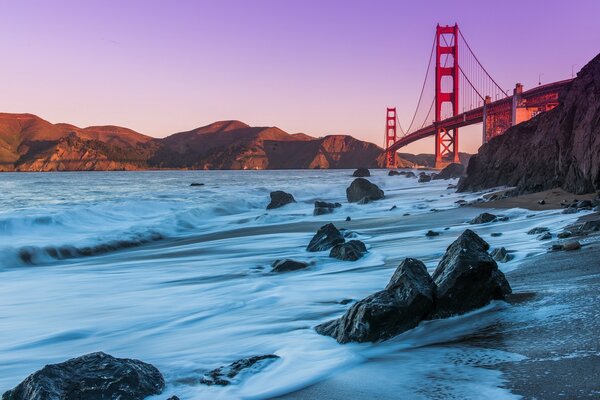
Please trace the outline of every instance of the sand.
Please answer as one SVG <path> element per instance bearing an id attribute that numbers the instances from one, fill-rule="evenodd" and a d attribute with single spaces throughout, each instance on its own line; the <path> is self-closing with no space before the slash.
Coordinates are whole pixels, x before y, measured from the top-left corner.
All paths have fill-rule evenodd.
<path id="1" fill-rule="evenodd" d="M 567 192 L 561 189 L 552 189 L 546 191 L 496 200 L 475 204 L 474 207 L 479 208 L 492 208 L 507 209 L 516 207 L 536 211 L 557 209 L 561 209 L 563 202 L 571 203 L 575 200 L 593 200 L 596 194 L 575 195 Z M 502 193 L 503 191 L 486 194 L 483 198 L 488 198 L 494 193 Z M 538 204 L 543 200 L 546 204 Z"/>

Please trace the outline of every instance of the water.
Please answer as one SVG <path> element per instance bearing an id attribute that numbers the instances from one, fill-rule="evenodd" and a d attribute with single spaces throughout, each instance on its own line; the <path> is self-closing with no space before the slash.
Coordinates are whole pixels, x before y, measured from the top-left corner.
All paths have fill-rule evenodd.
<path id="1" fill-rule="evenodd" d="M 410 256 L 422 259 L 431 270 L 452 241 L 468 226 L 465 222 L 484 210 L 456 207 L 457 199 L 474 200 L 479 194 L 458 194 L 446 188 L 452 181 L 419 182 L 402 176 L 389 177 L 380 169 L 369 179 L 385 190 L 386 199 L 366 205 L 347 204 L 344 191 L 352 179 L 350 170 L 326 171 L 186 171 L 83 173 L 5 173 L 0 176 L 0 392 L 8 389 L 45 364 L 58 362 L 93 351 L 104 351 L 115 356 L 137 358 L 155 365 L 164 373 L 168 386 L 161 399 L 175 393 L 183 399 L 204 398 L 266 398 L 291 392 L 339 374 L 372 376 L 372 384 L 393 372 L 396 392 L 412 398 L 435 398 L 439 396 L 509 398 L 498 372 L 486 367 L 495 362 L 516 359 L 520 355 L 469 349 L 444 344 L 486 328 L 511 312 L 508 304 L 495 303 L 470 315 L 427 323 L 383 344 L 341 345 L 314 332 L 314 325 L 342 314 L 349 306 L 340 304 L 342 299 L 359 299 L 384 287 L 401 259 Z M 545 251 L 546 244 L 525 233 L 533 226 L 550 226 L 554 232 L 577 216 L 562 216 L 558 211 L 532 212 L 516 209 L 493 211 L 510 217 L 509 222 L 474 227 L 494 247 L 504 246 L 515 251 L 516 260 L 500 266 L 505 271 L 516 268 L 522 259 Z M 367 244 L 370 254 L 355 263 L 330 259 L 327 253 L 306 253 L 305 246 L 319 226 L 332 220 L 338 227 L 351 229 Z M 239 384 L 224 388 L 181 383 L 211 369 L 250 355 L 277 354 L 282 358 L 260 373 L 246 378 Z M 315 263 L 308 270 L 284 274 L 269 274 L 271 261 L 286 257 Z M 272 190 L 284 190 L 292 193 L 298 202 L 275 210 L 265 211 Z M 337 201 L 344 205 L 333 214 L 313 217 L 314 200 Z M 423 235 L 429 228 L 443 233 L 430 240 Z M 191 182 L 203 182 L 205 186 L 189 187 Z M 501 237 L 490 237 L 491 232 L 503 232 Z"/>

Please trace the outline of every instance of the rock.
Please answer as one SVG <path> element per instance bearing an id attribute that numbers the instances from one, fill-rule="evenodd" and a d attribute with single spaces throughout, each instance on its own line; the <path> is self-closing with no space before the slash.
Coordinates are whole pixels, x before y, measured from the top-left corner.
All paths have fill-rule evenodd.
<path id="1" fill-rule="evenodd" d="M 313 237 L 307 247 L 307 251 L 312 252 L 325 251 L 330 249 L 336 245 L 346 242 L 344 238 L 340 232 L 333 224 L 329 223 L 321 227 Z"/>
<path id="2" fill-rule="evenodd" d="M 352 176 L 355 177 L 370 177 L 370 171 L 366 168 L 357 168 L 359 169 L 355 170 Z"/>
<path id="3" fill-rule="evenodd" d="M 539 200 L 538 203 L 540 205 L 545 205 L 546 203 L 546 201 L 542 199 L 543 200 Z"/>
<path id="4" fill-rule="evenodd" d="M 152 395 L 160 394 L 165 386 L 163 375 L 153 366 L 138 360 L 117 358 L 101 352 L 96 352 L 68 360 L 62 363 L 48 365 L 28 377 L 13 389 L 6 392 L 2 395 L 2 400 L 65 400 L 98 399 L 140 400 Z"/>
<path id="5" fill-rule="evenodd" d="M 498 237 L 502 236 L 502 233 L 500 232 L 494 232 L 489 235 L 492 237 Z"/>
<path id="6" fill-rule="evenodd" d="M 578 210 L 577 208 L 573 208 L 569 207 L 571 208 L 567 208 L 562 211 L 562 214 L 574 214 L 578 212 Z"/>
<path id="7" fill-rule="evenodd" d="M 549 230 L 549 228 L 545 227 L 535 227 L 527 232 L 528 235 L 536 235 L 542 233 L 548 232 Z"/>
<path id="8" fill-rule="evenodd" d="M 469 224 L 482 224 L 496 221 L 497 220 L 497 216 L 486 212 L 484 212 L 470 221 L 469 220 Z"/>
<path id="9" fill-rule="evenodd" d="M 546 233 L 543 233 L 537 237 L 537 240 L 547 240 L 552 239 L 552 234 L 548 232 L 544 232 Z"/>
<path id="10" fill-rule="evenodd" d="M 466 200 L 462 199 L 455 201 L 455 204 L 459 204 L 457 205 L 462 206 L 469 204 L 468 203 Z"/>
<path id="11" fill-rule="evenodd" d="M 493 250 L 490 254 L 494 260 L 504 263 L 511 261 L 514 257 L 514 256 L 507 251 L 506 248 L 502 247 L 501 248 L 497 248 Z"/>
<path id="12" fill-rule="evenodd" d="M 430 175 L 424 174 L 422 175 L 420 175 L 419 178 L 418 182 L 421 183 L 429 182 L 433 179 L 432 178 Z"/>
<path id="13" fill-rule="evenodd" d="M 581 209 L 582 208 L 589 209 L 587 208 L 591 209 L 593 206 L 592 202 L 589 200 L 583 200 L 579 202 L 578 202 L 576 206 L 576 207 Z"/>
<path id="14" fill-rule="evenodd" d="M 272 267 L 272 272 L 277 272 L 277 273 L 294 271 L 307 268 L 310 264 L 303 262 L 301 262 L 289 259 L 281 259 L 273 262 Z"/>
<path id="15" fill-rule="evenodd" d="M 275 191 L 270 193 L 271 202 L 267 207 L 267 209 L 273 209 L 281 207 L 290 203 L 295 203 L 296 201 L 292 195 L 283 191 Z"/>
<path id="16" fill-rule="evenodd" d="M 391 211 L 397 209 L 397 207 L 398 206 L 394 205 L 388 210 Z"/>
<path id="17" fill-rule="evenodd" d="M 349 216 L 347 216 L 345 221 L 347 222 L 351 221 L 351 217 Z"/>
<path id="18" fill-rule="evenodd" d="M 430 230 L 424 235 L 427 237 L 433 237 L 441 235 L 439 234 L 441 233 L 431 230 Z"/>
<path id="19" fill-rule="evenodd" d="M 563 245 L 561 244 L 552 244 L 551 249 L 553 251 L 559 251 L 563 250 Z"/>
<path id="20" fill-rule="evenodd" d="M 419 260 L 407 258 L 399 265 L 386 288 L 363 299 L 352 305 L 341 318 L 318 325 L 315 329 L 320 334 L 334 337 L 339 343 L 358 342 L 371 342 L 388 339 L 405 331 L 413 328 L 431 312 L 434 306 L 434 300 L 435 286 L 424 264 Z"/>
<path id="21" fill-rule="evenodd" d="M 191 187 L 204 186 L 204 183 L 191 183 L 190 185 Z"/>
<path id="22" fill-rule="evenodd" d="M 593 220 L 591 221 L 587 221 L 580 227 L 581 232 L 586 233 L 600 231 L 600 220 Z"/>
<path id="23" fill-rule="evenodd" d="M 416 177 L 415 173 L 411 171 L 407 171 L 405 175 L 406 178 L 416 178 Z"/>
<path id="24" fill-rule="evenodd" d="M 335 245 L 331 250 L 329 256 L 335 258 L 346 261 L 355 261 L 361 258 L 367 251 L 366 247 L 364 243 L 358 240 L 351 240 L 345 243 Z"/>
<path id="25" fill-rule="evenodd" d="M 169 397 L 167 400 L 180 400 L 180 399 L 179 397 L 174 395 L 174 396 Z"/>
<path id="26" fill-rule="evenodd" d="M 445 179 L 443 180 L 450 179 L 459 178 L 464 175 L 465 169 L 463 165 L 458 163 L 451 163 L 441 170 L 439 174 L 438 174 L 433 178 L 434 180 Z"/>
<path id="27" fill-rule="evenodd" d="M 571 241 L 564 244 L 563 245 L 563 249 L 566 251 L 570 251 L 577 250 L 581 248 L 581 246 L 580 242 L 576 241 Z"/>
<path id="28" fill-rule="evenodd" d="M 336 202 L 337 203 L 332 203 L 320 201 L 315 201 L 313 215 L 316 216 L 331 213 L 333 213 L 334 209 L 337 208 L 341 207 L 341 204 Z"/>
<path id="29" fill-rule="evenodd" d="M 396 176 L 401 175 L 401 173 L 397 171 L 393 170 L 391 170 L 388 172 L 388 176 Z"/>
<path id="30" fill-rule="evenodd" d="M 463 232 L 459 238 L 448 247 L 443 257 L 440 261 L 433 275 L 433 280 L 437 285 L 436 308 L 431 317 L 436 318 L 441 318 L 457 314 L 461 314 L 484 306 L 493 300 L 504 300 L 506 296 L 511 293 L 510 285 L 492 257 L 488 254 L 489 244 L 468 228 Z"/>
<path id="31" fill-rule="evenodd" d="M 280 358 L 278 355 L 268 355 L 254 356 L 236 361 L 227 366 L 223 366 L 213 370 L 206 374 L 200 381 L 200 383 L 211 386 L 213 385 L 226 386 L 232 384 L 239 383 L 235 378 L 242 373 L 253 372 L 255 373 L 260 371 L 276 360 Z"/>
<path id="32" fill-rule="evenodd" d="M 373 200 L 378 200 L 384 198 L 384 192 L 376 185 L 363 178 L 356 178 L 346 190 L 347 198 L 349 202 L 357 202 L 364 199 Z"/>
<path id="33" fill-rule="evenodd" d="M 344 305 L 346 305 L 354 301 L 353 299 L 344 299 L 340 301 L 339 304 Z"/>
<path id="34" fill-rule="evenodd" d="M 509 220 L 509 217 L 505 216 L 500 216 L 496 218 L 496 221 L 499 222 L 505 222 Z"/>
<path id="35" fill-rule="evenodd" d="M 562 239 L 568 238 L 572 236 L 572 233 L 568 231 L 564 231 L 557 234 L 557 238 Z"/>
<path id="36" fill-rule="evenodd" d="M 357 204 L 362 205 L 367 204 L 371 202 L 369 198 L 367 197 L 363 197 L 362 199 L 357 202 Z"/>

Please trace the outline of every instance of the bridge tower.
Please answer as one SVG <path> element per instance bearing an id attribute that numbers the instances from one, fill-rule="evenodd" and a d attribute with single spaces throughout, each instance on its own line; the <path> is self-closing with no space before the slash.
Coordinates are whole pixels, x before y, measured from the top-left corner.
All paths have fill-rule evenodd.
<path id="1" fill-rule="evenodd" d="M 397 122 L 396 111 L 396 107 L 390 108 L 388 106 L 386 114 L 386 122 L 385 133 L 386 141 L 385 145 L 386 153 L 386 168 L 396 168 L 396 151 L 387 151 L 387 149 L 395 143 L 397 139 L 396 120 Z"/>
<path id="2" fill-rule="evenodd" d="M 459 115 L 459 85 L 458 42 L 459 34 L 458 25 L 450 26 L 441 26 L 438 24 L 436 28 L 436 51 L 435 84 L 435 122 L 436 126 L 435 143 L 435 162 L 436 168 L 441 168 L 451 162 L 459 162 L 458 129 L 448 130 L 439 124 L 442 119 L 442 108 L 445 103 L 450 103 L 452 110 L 452 116 Z"/>

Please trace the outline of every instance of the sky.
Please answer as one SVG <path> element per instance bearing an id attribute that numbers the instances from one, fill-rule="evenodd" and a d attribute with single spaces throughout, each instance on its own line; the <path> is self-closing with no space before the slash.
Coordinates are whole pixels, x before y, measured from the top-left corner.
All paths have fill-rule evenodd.
<path id="1" fill-rule="evenodd" d="M 0 112 L 30 112 L 52 122 L 68 122 L 80 126 L 111 124 L 125 126 L 157 138 L 222 120 L 237 119 L 254 126 L 276 126 L 290 133 L 302 132 L 317 137 L 329 134 L 347 134 L 382 146 L 386 107 L 396 105 L 401 123 L 407 126 L 415 108 L 431 48 L 436 23 L 444 25 L 458 23 L 474 52 L 496 81 L 509 90 L 519 81 L 527 88 L 539 84 L 568 78 L 600 51 L 600 1 L 508 0 L 497 2 L 465 1 L 244 0 L 168 1 L 145 0 L 53 1 L 0 0 Z M 461 130 L 461 151 L 475 152 L 481 143 L 481 126 Z M 411 152 L 433 152 L 432 140 L 425 140 L 404 148 Z"/>

